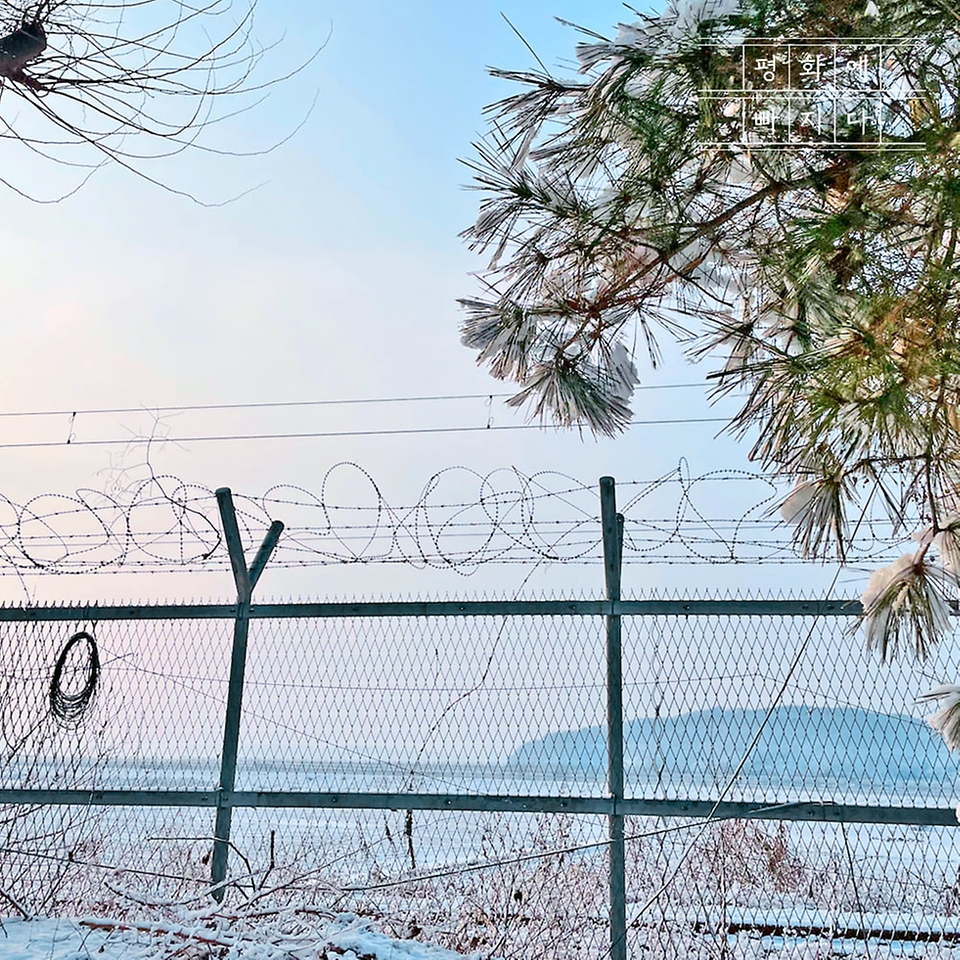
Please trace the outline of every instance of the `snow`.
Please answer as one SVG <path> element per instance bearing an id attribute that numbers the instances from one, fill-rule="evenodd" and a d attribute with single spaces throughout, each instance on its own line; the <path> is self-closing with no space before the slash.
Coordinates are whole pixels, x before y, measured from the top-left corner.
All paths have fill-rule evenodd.
<path id="1" fill-rule="evenodd" d="M 957 709 L 960 704 L 960 686 L 953 684 L 941 684 L 917 698 L 917 702 L 928 702 L 932 700 L 943 700 L 944 704 L 939 710 L 927 718 L 927 722 L 932 729 L 942 735 L 950 752 L 960 745 L 960 710 Z"/>
<path id="2" fill-rule="evenodd" d="M 897 580 L 904 579 L 909 572 L 913 570 L 916 563 L 915 553 L 908 553 L 900 556 L 893 564 L 874 570 L 871 574 L 866 588 L 861 597 L 861 601 L 864 611 L 869 615 L 871 609 Z"/>
<path id="3" fill-rule="evenodd" d="M 170 957 L 206 957 L 213 949 L 222 960 L 322 960 L 328 956 L 352 960 L 450 960 L 464 956 L 431 945 L 409 940 L 396 940 L 370 929 L 370 921 L 345 913 L 323 923 L 320 930 L 312 934 L 279 932 L 276 923 L 264 924 L 259 930 L 245 923 L 236 931 L 222 921 L 213 925 L 198 918 L 191 924 L 137 923 L 106 918 L 49 918 L 28 920 L 4 918 L 0 932 L 0 956 L 5 960 L 154 960 Z"/>
<path id="4" fill-rule="evenodd" d="M 190 926 L 143 924 L 136 930 L 123 921 L 106 919 L 3 919 L 0 934 L 0 957 L 7 960 L 206 960 L 209 956 L 227 960 L 403 960 L 462 960 L 463 956 L 422 942 L 392 939 L 370 929 L 368 921 L 347 914 L 330 921 L 321 937 L 292 936 L 279 939 L 270 926 L 259 936 L 246 929 L 241 935 L 222 929 L 211 930 L 200 923 Z M 955 956 L 949 939 L 960 933 L 960 922 L 920 915 L 800 910 L 778 918 L 782 933 L 760 940 L 747 929 L 726 938 L 729 957 L 771 960 L 792 960 L 838 955 L 869 956 L 876 960 L 914 955 L 927 958 Z M 701 948 L 709 943 L 716 949 L 718 932 L 702 931 L 699 937 L 660 942 L 660 950 L 668 944 L 677 960 L 704 956 Z M 868 941 L 843 936 L 843 932 L 865 928 L 878 933 L 903 928 L 930 936 L 930 942 L 892 942 L 873 934 Z M 769 920 L 765 914 L 733 910 L 725 918 L 734 926 Z M 836 931 L 834 936 L 798 933 L 804 930 Z M 840 943 L 854 952 L 833 952 Z M 581 960 L 594 960 L 585 949 Z M 669 916 L 669 920 L 683 922 L 683 916 Z M 853 944 L 866 949 L 862 954 Z"/>
<path id="5" fill-rule="evenodd" d="M 643 21 L 618 24 L 618 34 L 615 40 L 578 44 L 576 53 L 582 68 L 589 68 L 607 57 L 616 57 L 623 48 L 635 48 L 655 56 L 675 55 L 684 45 L 699 42 L 699 28 L 703 22 L 718 21 L 742 11 L 741 0 L 669 0 L 664 11 L 658 16 L 645 16 Z M 745 37 L 742 33 L 727 29 L 724 42 L 730 46 L 742 43 Z"/>
<path id="6" fill-rule="evenodd" d="M 617 342 L 612 354 L 610 365 L 610 370 L 613 376 L 612 388 L 615 396 L 627 403 L 633 395 L 635 388 L 639 383 L 639 379 L 635 365 L 628 349 L 622 342 Z"/>
<path id="7" fill-rule="evenodd" d="M 780 508 L 781 515 L 786 522 L 790 523 L 799 522 L 804 519 L 804 514 L 808 506 L 817 494 L 820 487 L 819 481 L 813 480 L 797 481 L 797 483 L 789 495 L 782 504 Z"/>

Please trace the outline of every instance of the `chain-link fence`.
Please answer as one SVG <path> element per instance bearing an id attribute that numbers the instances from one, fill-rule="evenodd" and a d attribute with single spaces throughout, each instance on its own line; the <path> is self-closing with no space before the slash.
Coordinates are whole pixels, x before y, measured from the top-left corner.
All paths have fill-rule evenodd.
<path id="1" fill-rule="evenodd" d="M 606 588 L 604 600 L 502 600 L 255 604 L 251 594 L 283 525 L 275 523 L 248 570 L 228 490 L 217 491 L 239 599 L 232 605 L 106 606 L 0 608 L 0 898 L 15 910 L 126 912 L 228 899 L 252 913 L 289 908 L 374 915 L 388 932 L 495 957 L 776 957 L 950 952 L 960 937 L 960 866 L 953 762 L 918 714 L 912 699 L 928 685 L 960 676 L 957 653 L 945 647 L 926 663 L 879 664 L 850 634 L 860 603 L 829 600 L 620 599 L 621 524 L 608 480 L 600 481 Z"/>
<path id="2" fill-rule="evenodd" d="M 498 956 L 603 956 L 610 951 L 609 820 L 625 815 L 625 913 L 628 956 L 718 956 L 755 943 L 758 956 L 812 941 L 882 950 L 960 940 L 955 768 L 911 702 L 928 684 L 960 675 L 956 652 L 945 647 L 928 663 L 879 664 L 850 633 L 857 603 L 713 599 L 252 605 L 234 791 L 220 790 L 225 711 L 229 701 L 234 607 L 0 609 L 2 769 L 2 892 L 28 909 L 89 910 L 105 903 L 199 902 L 208 895 L 217 805 L 232 808 L 228 896 L 377 915 L 392 930 Z M 96 637 L 101 669 L 97 696 L 77 725 L 59 723 L 49 712 L 51 671 L 67 640 L 81 630 Z M 623 800 L 610 796 L 608 624 L 622 617 Z M 89 650 L 77 646 L 61 676 L 67 694 L 85 680 Z"/>

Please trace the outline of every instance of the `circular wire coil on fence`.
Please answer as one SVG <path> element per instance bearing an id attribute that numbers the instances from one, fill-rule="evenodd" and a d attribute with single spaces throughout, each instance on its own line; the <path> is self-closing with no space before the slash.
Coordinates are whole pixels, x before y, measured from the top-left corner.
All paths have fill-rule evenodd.
<path id="1" fill-rule="evenodd" d="M 79 631 L 68 640 L 57 659 L 50 685 L 49 697 L 51 714 L 61 725 L 72 727 L 80 725 L 96 696 L 101 670 L 98 647 L 95 637 L 85 631 Z M 75 692 L 68 692 L 63 688 L 64 675 L 71 652 L 78 644 L 86 642 L 86 661 L 82 670 L 83 686 Z"/>

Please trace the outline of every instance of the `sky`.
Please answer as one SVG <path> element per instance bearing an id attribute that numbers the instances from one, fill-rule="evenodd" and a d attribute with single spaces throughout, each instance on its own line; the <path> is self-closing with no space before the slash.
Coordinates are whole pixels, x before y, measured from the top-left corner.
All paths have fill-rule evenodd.
<path id="1" fill-rule="evenodd" d="M 569 66 L 577 35 L 556 16 L 607 34 L 629 13 L 615 0 L 368 1 L 263 0 L 255 27 L 267 41 L 280 41 L 262 63 L 266 76 L 277 76 L 323 48 L 305 70 L 270 91 L 267 100 L 218 130 L 212 142 L 226 150 L 256 152 L 298 130 L 288 142 L 263 155 L 234 157 L 188 151 L 148 170 L 165 184 L 216 205 L 208 207 L 109 165 L 62 203 L 38 204 L 10 190 L 3 193 L 0 244 L 4 280 L 0 332 L 0 560 L 17 513 L 6 503 L 27 504 L 40 516 L 79 489 L 128 489 L 143 476 L 144 444 L 97 444 L 101 440 L 176 437 L 478 428 L 460 432 L 152 443 L 151 469 L 203 488 L 228 487 L 252 498 L 280 485 L 319 495 L 326 477 L 330 503 L 375 506 L 369 483 L 357 468 L 330 469 L 343 461 L 358 464 L 411 526 L 410 511 L 431 476 L 445 470 L 432 503 L 475 500 L 483 477 L 496 470 L 488 489 L 515 487 L 510 470 L 539 477 L 537 489 L 575 490 L 539 504 L 539 516 L 572 533 L 565 557 L 598 541 L 596 483 L 604 474 L 617 478 L 621 504 L 651 490 L 626 512 L 631 522 L 662 517 L 666 541 L 678 509 L 678 485 L 645 485 L 683 465 L 687 476 L 755 470 L 744 445 L 717 433 L 733 407 L 708 404 L 704 367 L 689 366 L 672 347 L 660 371 L 643 366 L 633 409 L 636 420 L 710 420 L 639 425 L 615 440 L 525 427 L 525 415 L 501 402 L 510 386 L 492 379 L 459 342 L 459 298 L 475 294 L 481 261 L 458 236 L 476 217 L 478 196 L 464 187 L 470 176 L 462 162 L 485 129 L 484 106 L 512 92 L 509 84 L 489 77 L 487 67 L 530 68 L 534 58 L 503 14 L 552 70 Z M 603 595 L 602 568 L 596 563 L 484 564 L 452 571 L 413 563 L 281 566 L 288 537 L 257 587 L 258 599 L 507 595 Z M 867 574 L 827 566 L 652 563 L 638 548 L 627 552 L 623 592 L 714 595 L 718 592 L 860 595 Z M 222 563 L 206 573 L 139 571 L 62 575 L 0 568 L 0 602 L 231 600 L 233 583 Z M 693 485 L 681 527 L 733 536 L 738 518 L 777 505 L 763 482 L 726 480 Z M 2 139 L 3 178 L 42 199 L 58 197 L 78 183 L 78 171 L 47 163 Z M 486 512 L 436 507 L 431 517 L 473 523 L 481 536 L 490 524 Z M 328 406 L 170 411 L 171 406 L 318 402 Z M 269 514 L 295 527 L 316 510 L 278 503 Z M 467 395 L 473 399 L 352 404 L 331 401 Z M 723 557 L 715 547 L 691 543 L 675 555 Z M 145 509 L 135 516 L 145 531 L 170 519 Z M 364 544 L 347 539 L 325 547 L 344 556 Z M 25 108 L 0 103 L 0 115 L 13 124 Z M 355 521 L 356 512 L 333 510 L 334 524 Z M 691 640 L 711 655 L 712 637 Z"/>
<path id="2" fill-rule="evenodd" d="M 745 445 L 719 433 L 722 422 L 637 425 L 619 439 L 597 439 L 571 431 L 522 429 L 527 415 L 502 404 L 511 386 L 492 379 L 459 342 L 459 298 L 476 294 L 483 261 L 457 236 L 476 216 L 479 195 L 467 189 L 472 143 L 485 133 L 484 106 L 512 92 L 510 83 L 488 76 L 488 66 L 528 69 L 535 63 L 518 32 L 551 70 L 570 70 L 577 33 L 556 17 L 608 34 L 629 14 L 619 3 L 581 0 L 407 3 L 276 0 L 259 8 L 254 32 L 266 42 L 279 41 L 261 63 L 264 77 L 281 75 L 319 51 L 313 62 L 248 112 L 218 127 L 208 143 L 220 149 L 254 153 L 297 131 L 289 141 L 262 155 L 235 157 L 191 151 L 144 169 L 173 189 L 194 194 L 199 204 L 109 164 L 66 201 L 43 204 L 6 190 L 0 240 L 4 269 L 0 414 L 61 411 L 50 416 L 0 416 L 0 495 L 20 505 L 37 496 L 128 485 L 141 475 L 145 447 L 89 443 L 128 438 L 475 428 L 472 432 L 153 443 L 152 470 L 195 484 L 256 496 L 281 483 L 318 493 L 329 468 L 344 460 L 362 466 L 391 505 L 413 505 L 430 476 L 453 466 L 471 470 L 445 474 L 441 490 L 472 501 L 481 476 L 506 467 L 528 475 L 556 471 L 588 485 L 568 505 L 552 504 L 557 517 L 580 523 L 597 509 L 593 491 L 600 475 L 617 477 L 623 500 L 683 463 L 690 478 L 723 469 L 754 471 Z M 275 596 L 471 595 L 479 590 L 600 594 L 601 568 L 553 563 L 537 566 L 485 564 L 471 576 L 401 564 L 267 569 L 260 590 Z M 228 573 L 119 574 L 0 576 L 0 600 L 229 598 L 233 588 Z M 826 590 L 836 570 L 830 567 L 650 564 L 628 555 L 625 590 Z M 636 420 L 682 420 L 730 415 L 733 405 L 710 407 L 703 383 L 707 368 L 687 364 L 678 348 L 669 348 L 662 370 L 644 367 L 633 407 Z M 6 139 L 2 144 L 5 180 L 41 199 L 55 198 L 79 183 L 78 171 L 42 161 Z M 696 505 L 703 518 L 733 521 L 771 490 L 753 482 L 699 484 Z M 466 395 L 474 399 L 177 412 L 161 409 L 183 405 L 270 403 Z M 373 503 L 361 474 L 340 468 L 327 488 L 343 504 Z M 632 509 L 670 518 L 677 510 L 677 484 Z M 844 573 L 834 593 L 859 594 L 861 575 Z M 13 522 L 0 501 L 0 524 Z"/>

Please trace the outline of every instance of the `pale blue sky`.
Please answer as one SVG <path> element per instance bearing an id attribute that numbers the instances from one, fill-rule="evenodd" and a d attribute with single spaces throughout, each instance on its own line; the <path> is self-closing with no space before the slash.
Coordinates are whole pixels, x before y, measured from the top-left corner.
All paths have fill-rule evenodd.
<path id="1" fill-rule="evenodd" d="M 629 13 L 619 3 L 578 0 L 461 2 L 263 2 L 257 28 L 266 40 L 287 34 L 263 69 L 280 73 L 330 37 L 315 63 L 210 142 L 233 149 L 255 149 L 289 133 L 319 93 L 312 115 L 294 140 L 266 156 L 242 159 L 187 154 L 149 170 L 171 184 L 214 202 L 265 181 L 259 189 L 227 206 L 205 209 L 114 168 L 102 170 L 76 197 L 42 207 L 5 192 L 0 234 L 4 271 L 4 375 L 0 380 L 0 409 L 7 411 L 504 392 L 459 344 L 457 298 L 477 291 L 469 272 L 482 265 L 456 236 L 474 218 L 478 196 L 462 188 L 470 174 L 458 161 L 484 129 L 482 106 L 512 91 L 486 74 L 486 67 L 530 68 L 533 58 L 500 15 L 505 12 L 551 69 L 571 60 L 577 34 L 554 21 L 556 15 L 609 34 Z M 325 469 L 340 460 L 356 460 L 374 475 L 389 501 L 409 503 L 432 472 L 460 463 L 482 472 L 513 465 L 524 471 L 559 470 L 591 483 L 607 472 L 622 480 L 658 477 L 687 457 L 693 476 L 720 467 L 748 467 L 745 451 L 707 425 L 637 427 L 616 441 L 532 431 L 165 446 L 155 453 L 154 468 L 197 483 L 257 494 L 280 482 L 317 489 Z M 479 400 L 445 404 L 167 415 L 163 425 L 176 435 L 446 426 L 523 423 L 523 415 Z M 518 586 L 523 572 L 511 567 L 466 582 L 457 577 L 354 566 L 337 571 L 275 572 L 263 580 L 265 591 L 302 594 L 463 591 Z M 129 466 L 116 448 L 65 446 L 0 452 L 0 493 L 21 502 L 39 493 L 102 486 L 109 463 Z M 32 578 L 36 597 L 229 594 L 231 585 L 214 576 L 182 578 Z M 769 567 L 758 581 L 747 569 L 636 567 L 629 588 L 779 585 L 785 588 L 828 582 L 826 572 Z M 27 158 L 4 141 L 4 170 L 12 181 L 48 197 L 71 183 L 73 174 Z M 637 418 L 714 415 L 700 390 L 640 392 L 633 407 Z M 75 441 L 146 433 L 152 420 L 146 413 L 76 418 Z M 0 420 L 0 442 L 67 439 L 69 418 Z M 600 590 L 600 571 L 538 572 L 537 588 Z M 702 380 L 706 369 L 685 367 L 674 351 L 663 372 L 640 371 L 645 384 Z M 735 507 L 718 492 L 708 504 L 708 514 L 723 518 Z M 2 577 L 2 598 L 23 599 L 17 578 Z"/>

